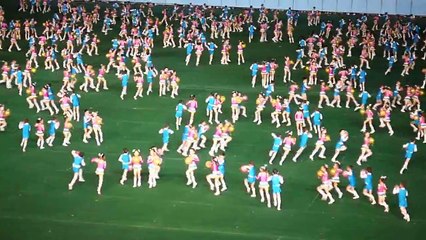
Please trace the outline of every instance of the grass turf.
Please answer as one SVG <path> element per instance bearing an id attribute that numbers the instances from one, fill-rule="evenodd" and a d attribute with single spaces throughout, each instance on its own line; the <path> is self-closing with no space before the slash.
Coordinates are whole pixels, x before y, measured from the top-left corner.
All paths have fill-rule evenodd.
<path id="1" fill-rule="evenodd" d="M 354 201 L 347 194 L 331 206 L 320 200 L 315 190 L 318 181 L 314 173 L 324 161 L 310 162 L 307 157 L 313 146 L 313 139 L 296 164 L 288 160 L 282 167 L 277 167 L 284 176 L 286 182 L 283 187 L 283 212 L 278 212 L 249 197 L 245 192 L 242 181 L 245 176 L 239 172 L 239 165 L 254 159 L 258 166 L 267 162 L 267 155 L 272 143 L 270 132 L 284 132 L 288 127 L 276 129 L 269 122 L 269 108 L 263 112 L 264 124 L 256 127 L 252 122 L 255 95 L 262 90 L 250 88 L 250 72 L 248 68 L 251 62 L 276 58 L 282 66 L 283 55 L 295 56 L 295 46 L 287 43 L 258 43 L 257 39 L 245 50 L 246 64 L 237 67 L 235 50 L 231 56 L 233 63 L 228 66 L 219 65 L 220 55 L 216 54 L 214 66 L 208 66 L 207 54 L 203 54 L 200 67 L 194 67 L 194 55 L 190 67 L 184 67 L 185 49 L 161 49 L 161 40 L 158 36 L 152 59 L 158 70 L 167 66 L 176 70 L 181 78 L 180 98 L 185 99 L 191 94 L 196 94 L 200 102 L 213 90 L 229 97 L 231 90 L 238 90 L 249 95 L 248 112 L 249 118 L 238 121 L 227 155 L 226 174 L 229 190 L 219 197 L 212 196 L 204 179 L 209 170 L 200 167 L 196 174 L 200 185 L 194 190 L 185 186 L 185 165 L 181 156 L 174 152 L 180 142 L 181 130 L 172 135 L 170 147 L 172 151 L 165 156 L 165 162 L 157 188 L 148 190 L 145 175 L 142 189 L 133 189 L 128 181 L 125 186 L 118 185 L 122 166 L 116 161 L 122 148 L 141 148 L 145 156 L 150 145 L 161 145 L 161 137 L 158 132 L 165 122 L 174 123 L 174 110 L 177 100 L 154 95 L 135 101 L 130 98 L 135 89 L 130 83 L 129 96 L 124 102 L 119 99 L 120 83 L 112 73 L 106 76 L 111 89 L 106 92 L 82 94 L 81 109 L 92 108 L 99 111 L 105 120 L 104 129 L 105 140 L 101 147 L 96 147 L 93 141 L 88 144 L 81 143 L 82 124 L 75 124 L 71 147 L 58 146 L 63 137 L 59 132 L 54 147 L 40 151 L 36 148 L 34 135 L 30 140 L 27 153 L 21 153 L 19 146 L 21 132 L 16 128 L 19 121 L 27 117 L 33 122 L 40 116 L 48 119 L 46 112 L 38 114 L 28 109 L 24 98 L 17 96 L 16 91 L 0 87 L 0 101 L 13 110 L 7 131 L 0 134 L 0 227 L 0 239 L 59 239 L 92 238 L 115 239 L 338 239 L 374 239 L 419 238 L 426 223 L 426 209 L 421 205 L 426 196 L 422 185 L 425 181 L 424 146 L 418 142 L 419 152 L 415 154 L 408 171 L 401 177 L 398 172 L 402 164 L 403 152 L 401 145 L 414 135 L 408 124 L 408 114 L 393 112 L 392 123 L 396 133 L 391 137 L 381 128 L 375 135 L 374 153 L 368 164 L 373 167 L 375 184 L 380 175 L 387 175 L 389 188 L 403 179 L 407 181 L 409 193 L 409 210 L 413 222 L 408 224 L 403 221 L 398 209 L 396 196 L 388 195 L 391 212 L 386 215 L 381 207 L 371 206 L 365 197 Z M 326 108 L 322 111 L 325 118 L 324 123 L 332 136 L 332 143 L 327 145 L 327 164 L 332 154 L 339 129 L 344 128 L 349 131 L 348 149 L 340 158 L 343 165 L 354 164 L 359 154 L 362 136 L 359 132 L 363 118 L 352 110 Z M 72 192 L 67 191 L 67 184 L 71 177 L 71 148 L 86 152 L 87 159 L 101 151 L 106 153 L 109 164 L 106 173 L 102 197 L 96 195 L 97 178 L 94 173 L 95 166 L 89 164 L 85 169 L 86 183 L 76 185 Z M 387 62 L 379 57 L 382 53 L 380 49 L 367 78 L 367 88 L 373 95 L 381 83 L 391 86 L 398 80 L 401 67 L 399 61 L 392 74 L 383 77 Z M 33 78 L 40 84 L 52 81 L 55 90 L 59 89 L 61 82 L 61 73 L 39 70 Z M 101 36 L 100 57 L 84 57 L 85 62 L 97 66 L 105 61 L 104 55 L 114 34 L 110 34 L 106 37 Z M 406 84 L 420 83 L 423 77 L 419 71 L 425 63 L 418 61 L 415 71 L 402 81 Z M 9 53 L 3 50 L 0 54 L 0 58 L 9 61 L 15 58 L 22 65 L 25 59 L 22 53 Z M 16 18 L 17 3 L 9 2 L 4 4 L 7 19 Z M 306 35 L 316 28 L 307 27 L 303 16 L 296 30 L 296 35 Z M 275 93 L 287 96 L 287 87 L 278 81 Z M 318 86 L 309 92 L 310 103 L 317 103 Z M 231 35 L 234 48 L 238 39 L 246 40 L 247 33 Z M 204 119 L 204 104 L 200 104 L 200 108 L 196 116 L 196 122 Z M 223 107 L 224 113 L 221 119 L 230 118 L 229 100 Z M 300 69 L 292 74 L 298 83 L 306 72 Z M 202 162 L 208 159 L 207 150 L 200 151 Z M 346 60 L 346 64 L 358 63 L 357 57 Z M 358 178 L 358 193 L 362 188 L 362 181 Z M 282 79 L 281 70 L 276 79 Z M 47 17 L 36 15 L 41 20 Z M 338 16 L 329 16 L 335 21 Z M 319 76 L 326 78 L 323 71 Z"/>

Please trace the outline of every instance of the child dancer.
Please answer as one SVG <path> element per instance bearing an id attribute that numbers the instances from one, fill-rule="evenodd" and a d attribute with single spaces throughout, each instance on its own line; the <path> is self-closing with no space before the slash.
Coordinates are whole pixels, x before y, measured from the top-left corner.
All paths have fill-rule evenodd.
<path id="1" fill-rule="evenodd" d="M 179 130 L 180 126 L 181 126 L 183 111 L 188 109 L 187 108 L 185 105 L 184 105 L 182 100 L 179 100 L 178 105 L 176 107 L 175 111 L 176 111 L 175 115 L 176 121 L 176 130 Z"/>
<path id="2" fill-rule="evenodd" d="M 361 153 L 357 161 L 357 163 L 360 167 L 361 166 L 361 162 L 367 162 L 367 158 L 371 156 L 373 154 L 370 148 L 370 145 L 374 143 L 374 139 L 371 137 L 369 132 L 366 132 L 364 135 L 364 139 L 363 144 L 361 147 Z"/>
<path id="3" fill-rule="evenodd" d="M 312 138 L 312 134 L 306 129 L 308 128 L 304 128 L 303 131 L 304 132 L 300 135 L 300 139 L 299 148 L 292 160 L 294 161 L 292 162 L 296 162 L 298 157 L 301 155 L 305 148 L 306 148 L 307 144 L 309 138 Z"/>
<path id="4" fill-rule="evenodd" d="M 414 152 L 417 152 L 417 146 L 415 143 L 416 140 L 414 139 L 409 142 L 403 145 L 403 150 L 404 148 L 406 152 L 405 155 L 405 161 L 402 168 L 401 167 L 400 174 L 402 175 L 404 171 L 408 169 L 408 165 L 411 159 Z"/>
<path id="5" fill-rule="evenodd" d="M 188 107 L 188 112 L 190 112 L 190 117 L 189 124 L 192 125 L 196 111 L 198 107 L 198 104 L 195 95 L 190 95 L 190 100 L 186 103 L 187 109 Z"/>
<path id="6" fill-rule="evenodd" d="M 325 142 L 330 141 L 330 137 L 331 136 L 327 135 L 327 131 L 326 128 L 322 127 L 320 131 L 319 137 L 315 145 L 315 148 L 311 154 L 309 158 L 313 161 L 314 160 L 313 158 L 317 152 L 321 149 L 321 152 L 320 152 L 318 157 L 322 159 L 325 159 L 326 157 L 324 155 L 326 148 L 324 145 Z"/>
<path id="7" fill-rule="evenodd" d="M 19 123 L 19 129 L 23 130 L 22 131 L 22 139 L 20 145 L 22 147 L 22 151 L 25 152 L 27 147 L 29 136 L 30 136 L 31 126 L 28 119 L 25 119 Z"/>
<path id="8" fill-rule="evenodd" d="M 347 131 L 345 130 L 341 130 L 340 133 L 340 137 L 336 145 L 335 149 L 335 153 L 331 160 L 332 162 L 336 162 L 336 159 L 339 155 L 341 151 L 342 152 L 346 150 L 348 148 L 345 146 L 345 142 L 349 139 L 349 135 Z"/>
<path id="9" fill-rule="evenodd" d="M 98 157 L 92 159 L 91 161 L 92 163 L 96 163 L 97 165 L 96 171 L 95 172 L 97 176 L 98 174 L 98 184 L 97 191 L 98 195 L 101 195 L 101 191 L 103 183 L 105 168 L 106 170 L 106 160 L 105 155 L 104 153 L 100 153 L 99 152 Z"/>
<path id="10" fill-rule="evenodd" d="M 158 133 L 162 135 L 162 140 L 163 144 L 162 149 L 164 151 L 169 151 L 168 146 L 170 135 L 174 133 L 174 131 L 169 128 L 169 125 L 165 125 L 164 128 L 160 129 Z"/>
<path id="11" fill-rule="evenodd" d="M 219 165 L 218 161 L 216 157 L 213 157 L 211 161 L 207 161 L 206 163 L 206 167 L 210 168 L 212 172 L 206 176 L 206 179 L 210 186 L 211 191 L 215 191 L 214 195 L 216 196 L 220 195 L 220 188 L 219 190 L 220 184 L 219 177 L 221 174 L 219 170 Z"/>
<path id="12" fill-rule="evenodd" d="M 264 94 L 262 93 L 261 92 L 258 96 L 258 98 L 256 100 L 256 106 L 255 117 L 253 121 L 255 124 L 256 122 L 258 126 L 259 125 L 262 123 L 262 119 L 261 112 L 264 110 L 267 99 L 266 99 Z"/>
<path id="13" fill-rule="evenodd" d="M 333 185 L 333 187 L 338 194 L 338 197 L 341 198 L 342 198 L 343 194 L 339 187 L 338 186 L 340 182 L 340 174 L 344 173 L 343 172 L 343 171 L 340 167 L 340 163 L 335 163 L 330 171 L 330 176 L 332 177 L 331 181 Z"/>
<path id="14" fill-rule="evenodd" d="M 49 136 L 46 140 L 47 145 L 51 147 L 53 146 L 53 142 L 55 138 L 55 133 L 58 128 L 59 128 L 60 124 L 56 117 L 53 117 L 52 119 L 48 121 L 49 131 L 48 129 L 49 135 Z"/>
<path id="15" fill-rule="evenodd" d="M 363 190 L 363 195 L 369 198 L 369 202 L 370 201 L 372 205 L 375 205 L 376 203 L 375 199 L 372 193 L 373 191 L 373 184 L 372 179 L 373 179 L 371 166 L 366 168 L 366 169 L 361 170 L 360 176 L 363 180 L 364 179 L 365 186 Z"/>
<path id="16" fill-rule="evenodd" d="M 73 127 L 72 123 L 71 122 L 71 118 L 67 117 L 65 119 L 63 130 L 63 135 L 64 137 L 62 145 L 66 147 L 72 143 L 70 143 L 71 135 L 71 130 Z"/>
<path id="17" fill-rule="evenodd" d="M 317 109 L 309 116 L 313 119 L 313 128 L 315 133 L 320 137 L 321 131 L 321 126 L 323 118 L 323 116 L 321 112 Z"/>
<path id="18" fill-rule="evenodd" d="M 185 174 L 187 178 L 187 182 L 186 184 L 187 186 L 192 185 L 192 188 L 196 188 L 197 184 L 196 180 L 195 179 L 195 175 L 194 173 L 197 168 L 197 165 L 200 160 L 198 156 L 196 155 L 195 151 L 196 150 L 192 148 L 189 151 L 189 153 L 188 157 L 185 158 L 185 162 L 188 166 L 187 170 L 186 170 Z"/>
<path id="19" fill-rule="evenodd" d="M 131 162 L 130 163 L 131 157 L 131 156 L 127 148 L 124 148 L 123 151 L 123 153 L 119 156 L 118 161 L 122 164 L 122 168 L 123 172 L 120 182 L 121 185 L 124 185 L 124 182 L 127 181 L 127 174 L 129 170 Z"/>
<path id="20" fill-rule="evenodd" d="M 5 109 L 5 106 L 2 104 L 0 104 L 0 131 L 5 131 L 6 126 L 7 128 L 7 123 L 6 118 L 10 116 L 10 111 L 9 109 Z"/>
<path id="21" fill-rule="evenodd" d="M 399 205 L 401 213 L 406 221 L 409 222 L 410 222 L 410 217 L 407 211 L 408 204 L 407 202 L 408 192 L 405 187 L 405 184 L 401 182 L 399 185 L 395 185 L 394 189 L 393 190 L 393 194 L 398 194 L 398 197 Z"/>
<path id="22" fill-rule="evenodd" d="M 150 149 L 150 153 L 147 160 L 148 167 L 149 173 L 148 180 L 149 188 L 155 188 L 157 183 L 157 181 L 156 180 L 160 177 L 158 176 L 160 169 L 160 165 L 162 164 L 162 160 L 157 151 L 155 147 L 153 147 Z"/>
<path id="23" fill-rule="evenodd" d="M 385 208 L 384 212 L 389 212 L 389 206 L 386 202 L 386 195 L 387 187 L 385 183 L 387 177 L 385 176 L 381 176 L 379 180 L 377 191 L 378 199 L 378 204 L 384 207 Z"/>
<path id="24" fill-rule="evenodd" d="M 141 185 L 141 176 L 142 166 L 143 160 L 141 154 L 140 156 L 140 151 L 139 149 L 135 149 L 131 152 L 133 152 L 133 155 L 131 161 L 131 165 L 133 169 L 134 178 L 133 181 L 133 186 L 134 188 L 142 186 Z"/>
<path id="25" fill-rule="evenodd" d="M 35 127 L 36 131 L 36 135 L 38 138 L 37 142 L 37 146 L 41 149 L 44 149 L 44 142 L 45 144 L 44 136 L 45 128 L 44 124 L 44 120 L 42 118 L 38 118 L 34 127 Z"/>
<path id="26" fill-rule="evenodd" d="M 279 212 L 281 209 L 281 186 L 284 182 L 284 180 L 283 178 L 279 173 L 277 169 L 274 169 L 272 172 L 273 174 L 271 178 L 272 189 L 273 199 L 273 204 L 277 209 Z"/>
<path id="27" fill-rule="evenodd" d="M 272 164 L 279 150 L 279 149 L 283 142 L 283 140 L 279 134 L 277 135 L 273 133 L 271 133 L 271 134 L 273 138 L 274 139 L 272 148 L 269 152 L 269 158 L 270 156 L 269 164 Z"/>
<path id="28" fill-rule="evenodd" d="M 219 191 L 223 192 L 227 190 L 227 186 L 224 178 L 225 174 L 225 154 L 226 153 L 222 152 L 217 156 L 218 165 L 219 163 L 218 169 L 220 173 L 219 178 L 218 178 L 220 183 L 222 186 L 221 190 Z"/>
<path id="29" fill-rule="evenodd" d="M 103 134 L 101 126 L 102 128 L 103 121 L 101 117 L 99 116 L 97 112 L 92 112 L 92 119 L 91 117 L 92 123 L 92 128 L 95 135 L 95 139 L 97 143 L 97 146 L 100 146 L 103 141 Z"/>
<path id="30" fill-rule="evenodd" d="M 328 199 L 329 199 L 328 205 L 329 204 L 333 204 L 335 200 L 334 199 L 331 194 L 330 191 L 333 187 L 332 188 L 332 184 L 329 178 L 328 171 L 328 167 L 327 165 L 323 165 L 317 173 L 318 178 L 321 180 L 321 185 L 317 187 L 317 191 L 321 194 L 323 202 L 324 201 Z"/>
<path id="31" fill-rule="evenodd" d="M 343 172 L 343 176 L 347 177 L 349 182 L 349 183 L 346 188 L 347 191 L 353 195 L 353 199 L 357 199 L 360 197 L 355 189 L 356 185 L 356 179 L 355 174 L 351 165 L 348 166 L 347 166 L 345 171 Z"/>
<path id="32" fill-rule="evenodd" d="M 80 100 L 81 96 L 73 91 L 73 92 L 70 97 L 71 98 L 71 102 L 73 107 L 72 111 L 73 115 L 73 119 L 78 122 L 80 121 L 80 114 L 79 110 L 80 104 Z"/>
<path id="33" fill-rule="evenodd" d="M 290 153 L 292 145 L 296 144 L 296 138 L 293 138 L 292 133 L 293 132 L 287 132 L 287 136 L 285 137 L 283 141 L 284 145 L 283 148 L 284 152 L 279 163 L 279 165 L 282 165 L 286 158 L 289 153 Z"/>
<path id="34" fill-rule="evenodd" d="M 259 191 L 261 198 L 261 202 L 264 203 L 265 201 L 265 197 L 266 195 L 266 199 L 268 208 L 272 207 L 271 206 L 270 198 L 269 187 L 270 176 L 268 171 L 266 167 L 264 166 L 262 166 L 256 178 L 259 182 Z"/>
<path id="35" fill-rule="evenodd" d="M 255 186 L 256 178 L 256 171 L 255 166 L 253 161 L 249 161 L 251 162 L 247 165 L 242 166 L 241 169 L 244 172 L 248 173 L 247 177 L 244 180 L 244 184 L 246 188 L 247 193 L 251 193 L 251 197 L 256 197 L 256 190 Z"/>
<path id="36" fill-rule="evenodd" d="M 201 148 L 206 148 L 205 144 L 207 140 L 205 134 L 208 130 L 210 126 L 205 122 L 203 120 L 198 126 L 197 134 L 197 138 L 193 145 L 196 150 L 198 150 Z"/>
<path id="37" fill-rule="evenodd" d="M 74 175 L 71 181 L 68 185 L 68 189 L 71 190 L 73 189 L 73 186 L 78 179 L 80 183 L 85 181 L 83 178 L 83 172 L 82 167 L 86 166 L 85 165 L 84 158 L 84 153 L 79 151 L 73 150 L 72 149 L 71 153 L 73 157 L 73 162 L 72 167 Z"/>

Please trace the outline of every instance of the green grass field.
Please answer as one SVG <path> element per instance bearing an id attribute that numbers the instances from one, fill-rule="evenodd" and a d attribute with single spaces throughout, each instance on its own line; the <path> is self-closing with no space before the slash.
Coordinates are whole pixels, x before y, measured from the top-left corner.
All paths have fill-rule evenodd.
<path id="1" fill-rule="evenodd" d="M 403 162 L 404 152 L 401 146 L 414 136 L 409 125 L 408 113 L 394 112 L 392 118 L 395 135 L 389 138 L 387 131 L 379 128 L 375 134 L 374 154 L 367 163 L 373 168 L 374 185 L 382 174 L 388 176 L 388 188 L 402 180 L 407 182 L 411 223 L 405 223 L 399 211 L 397 197 L 388 192 L 389 213 L 384 213 L 382 207 L 371 205 L 365 197 L 355 200 L 347 194 L 330 206 L 321 200 L 315 189 L 319 182 L 315 173 L 324 161 L 309 161 L 308 154 L 313 150 L 315 139 L 311 141 L 297 164 L 289 160 L 279 169 L 286 181 L 283 187 L 283 211 L 279 212 L 248 196 L 242 183 L 245 176 L 239 170 L 239 166 L 253 159 L 258 166 L 267 162 L 272 140 L 270 132 L 283 132 L 295 126 L 276 129 L 270 122 L 270 107 L 263 112 L 264 123 L 259 127 L 252 123 L 255 96 L 262 88 L 251 89 L 249 67 L 252 62 L 276 58 L 281 66 L 285 55 L 295 58 L 296 45 L 285 43 L 259 43 L 257 34 L 254 43 L 248 45 L 245 52 L 246 64 L 236 66 L 236 50 L 231 56 L 232 63 L 227 66 L 219 65 L 220 57 L 218 52 L 213 66 L 208 66 L 208 55 L 204 54 L 199 67 L 195 67 L 194 55 L 189 68 L 184 65 L 185 49 L 161 49 L 161 38 L 157 37 L 153 57 L 157 69 L 168 67 L 176 70 L 181 78 L 180 98 L 187 99 L 190 94 L 196 94 L 200 104 L 195 122 L 205 119 L 204 100 L 210 92 L 215 91 L 228 97 L 233 89 L 249 95 L 248 119 L 240 119 L 226 154 L 226 161 L 228 190 L 218 197 L 214 196 L 203 177 L 210 171 L 202 167 L 195 173 L 200 185 L 195 190 L 186 186 L 184 157 L 175 152 L 180 142 L 182 131 L 176 132 L 172 137 L 157 188 L 148 189 L 144 172 L 142 188 L 133 189 L 129 180 L 125 186 L 120 186 L 121 166 L 117 160 L 122 148 L 140 148 L 145 157 L 150 146 L 161 146 L 161 137 L 157 131 L 166 123 L 174 124 L 174 111 L 177 101 L 168 97 L 158 97 L 154 85 L 154 94 L 136 101 L 131 98 L 136 88 L 131 83 L 126 101 L 119 100 L 120 83 L 113 74 L 107 74 L 110 91 L 82 93 L 82 108 L 98 110 L 104 120 L 104 143 L 98 148 L 93 140 L 88 144 L 82 143 L 82 124 L 75 124 L 70 147 L 59 146 L 63 136 L 59 132 L 54 147 L 38 150 L 33 132 L 26 154 L 20 148 L 21 133 L 17 126 L 22 119 L 30 118 L 32 125 L 37 117 L 49 118 L 47 112 L 38 114 L 28 108 L 24 97 L 18 97 L 16 88 L 8 90 L 2 85 L 0 89 L 0 102 L 12 110 L 7 131 L 0 134 L 0 239 L 8 240 L 21 239 L 45 240 L 52 239 L 302 239 L 420 239 L 426 225 L 426 209 L 423 205 L 426 196 L 424 185 L 426 178 L 425 147 L 418 141 L 419 150 L 415 155 L 406 174 L 402 176 L 398 173 Z M 333 140 L 327 146 L 327 164 L 332 154 L 339 129 L 344 128 L 349 131 L 348 149 L 339 159 L 344 166 L 355 162 L 360 152 L 362 135 L 359 131 L 364 117 L 350 109 L 325 108 L 322 112 L 325 118 L 324 122 Z M 76 185 L 73 191 L 68 191 L 67 185 L 71 178 L 72 148 L 86 152 L 86 162 L 100 151 L 106 153 L 108 163 L 102 196 L 96 194 L 97 178 L 94 165 L 89 163 L 85 170 L 85 183 Z M 381 84 L 392 86 L 396 80 L 402 80 L 403 84 L 420 84 L 423 79 L 421 71 L 425 61 L 417 61 L 416 69 L 406 78 L 400 78 L 401 65 L 399 61 L 391 74 L 384 77 L 387 61 L 381 57 L 381 48 L 368 73 L 367 88 L 374 95 Z M 50 81 L 56 91 L 61 87 L 62 72 L 51 73 L 40 69 L 33 77 L 39 86 Z M 86 63 L 97 66 L 106 62 L 105 53 L 110 46 L 110 41 L 117 32 L 117 25 L 113 34 L 101 36 L 100 57 L 84 57 Z M 7 19 L 29 17 L 16 11 L 18 2 L 1 0 Z M 15 59 L 24 66 L 25 54 L 1 50 L 0 59 L 8 61 Z M 296 31 L 296 35 L 306 35 L 317 28 L 307 26 L 304 14 Z M 287 86 L 278 80 L 275 93 L 287 96 Z M 318 103 L 318 86 L 309 92 L 310 103 Z M 234 48 L 238 39 L 246 40 L 247 32 L 231 35 Z M 306 71 L 293 71 L 293 79 L 300 83 Z M 229 100 L 223 108 L 222 120 L 230 117 Z M 198 152 L 203 162 L 209 159 L 206 149 Z M 358 57 L 345 60 L 347 65 L 358 63 Z M 358 177 L 358 192 L 361 193 L 363 182 Z M 36 15 L 40 22 L 48 16 Z M 281 67 L 276 79 L 282 79 Z M 26 50 L 27 45 L 23 40 L 20 44 Z M 96 31 L 100 31 L 101 25 L 96 25 Z M 326 78 L 325 72 L 321 71 L 321 77 Z M 342 190 L 347 183 L 343 178 Z M 9 45 L 6 39 L 3 49 Z M 329 16 L 334 21 L 339 17 Z M 212 130 L 206 135 L 211 138 Z M 358 48 L 353 55 L 359 54 Z"/>

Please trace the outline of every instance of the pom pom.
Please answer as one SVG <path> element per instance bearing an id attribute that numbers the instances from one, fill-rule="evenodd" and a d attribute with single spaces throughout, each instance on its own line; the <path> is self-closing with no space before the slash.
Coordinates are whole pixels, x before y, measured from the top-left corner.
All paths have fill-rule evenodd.
<path id="1" fill-rule="evenodd" d="M 69 129 L 72 128 L 73 125 L 71 124 L 73 123 L 67 122 L 64 124 L 65 128 Z"/>
<path id="2" fill-rule="evenodd" d="M 240 171 L 243 173 L 248 173 L 249 169 L 249 166 L 247 165 L 243 165 L 240 167 Z"/>
<path id="3" fill-rule="evenodd" d="M 394 193 L 392 194 L 398 194 L 400 189 L 399 186 L 396 186 L 394 187 L 392 192 Z"/>
<path id="4" fill-rule="evenodd" d="M 231 131 L 231 133 L 235 131 L 235 128 L 232 126 L 231 125 L 228 129 L 230 133 Z"/>
<path id="5" fill-rule="evenodd" d="M 186 165 L 187 164 L 188 165 L 192 163 L 193 160 L 192 157 L 186 157 L 184 161 Z"/>
<path id="6" fill-rule="evenodd" d="M 162 160 L 160 158 L 156 157 L 153 162 L 154 162 L 155 165 L 161 165 L 162 164 Z"/>
<path id="7" fill-rule="evenodd" d="M 363 170 L 360 171 L 360 178 L 364 179 L 367 178 L 367 171 L 363 169 Z"/>

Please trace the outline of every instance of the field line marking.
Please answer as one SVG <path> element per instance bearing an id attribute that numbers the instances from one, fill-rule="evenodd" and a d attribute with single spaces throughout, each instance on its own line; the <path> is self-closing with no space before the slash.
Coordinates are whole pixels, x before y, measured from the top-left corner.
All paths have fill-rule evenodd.
<path id="1" fill-rule="evenodd" d="M 224 231 L 220 230 L 211 230 L 191 227 L 191 228 L 178 227 L 158 226 L 147 225 L 139 224 L 141 225 L 121 223 L 103 222 L 96 222 L 80 220 L 58 219 L 50 218 L 46 218 L 31 216 L 4 216 L 0 216 L 1 219 L 26 220 L 32 220 L 48 222 L 67 224 L 92 225 L 104 226 L 117 227 L 123 227 L 141 229 L 159 230 L 162 231 L 182 232 L 197 233 L 206 234 L 229 235 L 247 237 L 253 237 L 261 239 L 269 238 L 270 239 L 302 239 L 300 238 L 279 235 L 251 233 Z"/>
<path id="2" fill-rule="evenodd" d="M 316 195 L 308 206 L 307 209 L 307 210 L 311 208 L 314 202 L 315 202 L 319 195 L 319 193 L 316 194 Z"/>

